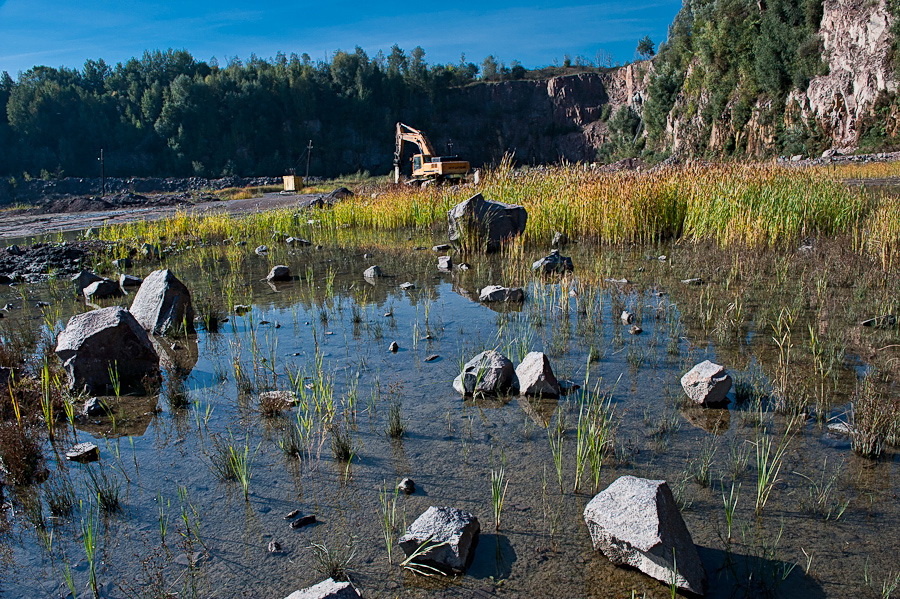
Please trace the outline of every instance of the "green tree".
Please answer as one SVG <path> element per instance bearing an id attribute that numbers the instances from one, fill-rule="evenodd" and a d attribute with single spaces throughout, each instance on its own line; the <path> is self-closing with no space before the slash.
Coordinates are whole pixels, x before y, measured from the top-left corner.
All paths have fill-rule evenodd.
<path id="1" fill-rule="evenodd" d="M 639 56 L 644 59 L 648 59 L 654 56 L 656 52 L 655 45 L 651 38 L 648 36 L 644 36 L 638 43 L 636 51 Z"/>

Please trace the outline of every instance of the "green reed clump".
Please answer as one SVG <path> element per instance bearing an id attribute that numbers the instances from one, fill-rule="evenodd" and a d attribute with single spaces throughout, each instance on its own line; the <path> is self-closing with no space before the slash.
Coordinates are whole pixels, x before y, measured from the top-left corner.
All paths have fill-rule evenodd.
<path id="1" fill-rule="evenodd" d="M 887 409 L 882 393 L 877 385 L 879 376 L 877 371 L 872 371 L 864 377 L 858 385 L 851 402 L 850 417 L 850 431 L 851 447 L 854 452 L 866 458 L 878 458 L 883 454 L 887 439 L 891 431 L 894 417 L 891 411 Z"/>

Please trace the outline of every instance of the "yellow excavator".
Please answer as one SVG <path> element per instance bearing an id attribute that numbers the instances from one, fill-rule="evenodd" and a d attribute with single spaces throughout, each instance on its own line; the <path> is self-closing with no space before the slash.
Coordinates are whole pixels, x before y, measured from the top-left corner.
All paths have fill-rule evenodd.
<path id="1" fill-rule="evenodd" d="M 456 156 L 436 156 L 433 147 L 424 133 L 403 123 L 398 122 L 396 128 L 396 141 L 394 159 L 394 183 L 400 183 L 400 166 L 404 141 L 417 145 L 419 153 L 412 155 L 412 182 L 419 182 L 434 180 L 440 180 L 450 177 L 463 177 L 470 171 L 470 165 L 468 161 L 458 160 Z"/>

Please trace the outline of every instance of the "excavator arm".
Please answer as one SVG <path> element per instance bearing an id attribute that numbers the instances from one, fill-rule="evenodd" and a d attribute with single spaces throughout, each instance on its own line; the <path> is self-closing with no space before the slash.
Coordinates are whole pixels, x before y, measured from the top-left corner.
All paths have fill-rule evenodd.
<path id="1" fill-rule="evenodd" d="M 414 181 L 433 180 L 440 180 L 447 177 L 464 176 L 469 170 L 470 166 L 468 162 L 457 160 L 453 157 L 443 157 L 437 156 L 427 136 L 421 131 L 402 123 L 398 122 L 396 128 L 395 152 L 394 157 L 394 183 L 400 183 L 400 165 L 402 158 L 403 144 L 406 142 L 414 144 L 419 150 L 412 156 L 412 176 Z"/>
<path id="2" fill-rule="evenodd" d="M 399 167 L 402 155 L 403 143 L 408 142 L 415 144 L 418 148 L 420 153 L 426 156 L 434 156 L 435 153 L 428 139 L 424 133 L 403 123 L 398 122 L 396 128 L 396 140 L 394 160 L 394 166 Z"/>

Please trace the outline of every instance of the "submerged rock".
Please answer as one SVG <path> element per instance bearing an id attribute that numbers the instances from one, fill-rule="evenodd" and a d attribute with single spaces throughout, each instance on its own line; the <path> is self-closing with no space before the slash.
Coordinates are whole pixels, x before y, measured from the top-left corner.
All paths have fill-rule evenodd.
<path id="1" fill-rule="evenodd" d="M 705 405 L 720 405 L 728 401 L 726 396 L 732 385 L 732 379 L 725 370 L 723 366 L 715 364 L 707 360 L 696 365 L 681 378 L 681 384 L 685 392 L 693 403 Z"/>
<path id="2" fill-rule="evenodd" d="M 413 563 L 424 564 L 445 572 L 458 573 L 464 572 L 473 554 L 472 550 L 480 532 L 480 525 L 477 518 L 472 514 L 456 508 L 431 506 L 416 519 L 399 540 L 399 545 L 408 557 L 416 552 L 426 541 L 430 545 L 416 557 Z"/>
<path id="3" fill-rule="evenodd" d="M 593 498 L 584 509 L 584 518 L 590 533 L 594 549 L 602 551 L 614 564 L 631 566 L 666 584 L 674 582 L 677 588 L 699 595 L 705 593 L 706 573 L 690 534 L 682 518 L 670 489 L 665 481 L 644 479 L 632 476 L 622 476 Z"/>
<path id="4" fill-rule="evenodd" d="M 338 582 L 329 577 L 328 579 L 308 588 L 296 591 L 284 599 L 359 599 L 360 596 L 356 589 L 348 582 Z"/>
<path id="5" fill-rule="evenodd" d="M 515 370 L 511 361 L 497 351 L 489 350 L 480 353 L 464 365 L 463 371 L 453 380 L 453 387 L 460 394 L 466 396 L 478 393 L 485 394 L 502 394 L 513 390 L 518 387 Z"/>
<path id="6" fill-rule="evenodd" d="M 521 206 L 485 200 L 479 193 L 453 207 L 448 214 L 450 241 L 465 242 L 478 246 L 483 243 L 488 252 L 498 250 L 501 242 L 524 233 L 527 222 L 527 210 Z"/>
<path id="7" fill-rule="evenodd" d="M 159 357 L 147 333 L 129 311 L 117 306 L 90 311 L 73 316 L 59 336 L 56 351 L 66 371 L 70 390 L 78 392 L 86 388 L 89 393 L 102 394 L 112 388 L 110 371 L 116 372 L 122 389 L 141 388 L 145 376 L 156 380 L 159 376 Z"/>
<path id="8" fill-rule="evenodd" d="M 524 301 L 524 290 L 521 288 L 507 288 L 497 285 L 490 285 L 481 290 L 479 296 L 480 301 L 485 302 L 520 302 Z"/>
<path id="9" fill-rule="evenodd" d="M 520 395 L 555 397 L 560 396 L 560 386 L 553 372 L 546 354 L 539 352 L 530 352 L 525 357 L 522 362 L 515 370 L 519 386 Z"/>
<path id="10" fill-rule="evenodd" d="M 144 329 L 154 334 L 164 335 L 183 330 L 188 333 L 194 333 L 194 313 L 189 290 L 169 269 L 154 271 L 148 275 L 135 295 L 130 310 Z"/>

